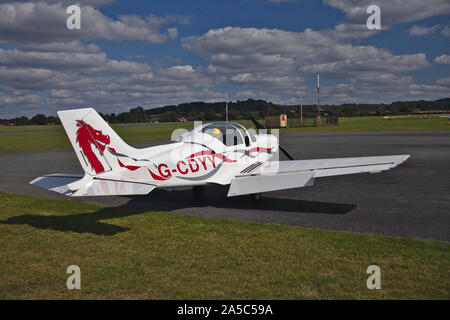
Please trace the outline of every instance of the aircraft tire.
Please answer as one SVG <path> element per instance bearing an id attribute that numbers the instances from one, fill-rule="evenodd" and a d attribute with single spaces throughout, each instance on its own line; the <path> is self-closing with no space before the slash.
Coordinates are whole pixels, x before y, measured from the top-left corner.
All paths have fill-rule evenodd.
<path id="1" fill-rule="evenodd" d="M 255 193 L 253 194 L 249 194 L 249 197 L 251 201 L 256 202 L 260 201 L 262 197 L 262 193 Z"/>

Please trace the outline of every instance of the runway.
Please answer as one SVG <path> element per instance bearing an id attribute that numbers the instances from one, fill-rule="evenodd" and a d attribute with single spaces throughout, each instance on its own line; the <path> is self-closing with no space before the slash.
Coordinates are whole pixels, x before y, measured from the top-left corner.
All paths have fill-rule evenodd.
<path id="1" fill-rule="evenodd" d="M 282 133 L 280 139 L 281 143 L 297 159 L 303 159 L 410 154 L 411 158 L 405 164 L 391 170 L 377 174 L 362 174 L 316 179 L 314 187 L 265 193 L 262 200 L 255 204 L 246 197 L 226 198 L 227 188 L 216 186 L 206 189 L 204 201 L 194 200 L 190 189 L 173 191 L 157 190 L 146 196 L 124 197 L 106 197 L 80 198 L 79 201 L 94 203 L 110 206 L 124 206 L 159 211 L 167 211 L 198 216 L 305 227 L 379 234 L 402 237 L 450 241 L 450 131 L 410 131 L 412 132 Z M 81 168 L 72 149 L 0 155 L 0 168 L 1 172 L 0 191 L 56 198 L 67 197 L 27 184 L 33 178 L 52 173 L 81 173 Z M 160 143 L 135 143 L 134 147 L 146 147 Z"/>

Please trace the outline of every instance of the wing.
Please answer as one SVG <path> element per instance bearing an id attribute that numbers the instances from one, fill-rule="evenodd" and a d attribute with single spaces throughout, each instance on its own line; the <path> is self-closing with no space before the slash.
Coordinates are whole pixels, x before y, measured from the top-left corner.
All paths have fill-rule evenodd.
<path id="1" fill-rule="evenodd" d="M 94 196 L 117 195 L 128 195 L 147 194 L 153 190 L 156 186 L 155 184 L 151 184 L 139 181 L 115 180 L 111 179 L 104 179 L 87 175 L 59 174 L 53 174 L 37 178 L 29 183 L 52 191 L 54 191 L 69 196 Z"/>
<path id="2" fill-rule="evenodd" d="M 232 180 L 228 194 L 228 196 L 233 196 L 293 188 L 308 186 L 312 186 L 315 178 L 368 172 L 375 173 L 391 169 L 405 162 L 411 155 L 394 155 L 392 156 L 360 157 L 305 160 L 281 161 L 268 162 L 258 167 L 253 169 L 249 172 L 244 170 L 246 173 L 236 177 Z"/>

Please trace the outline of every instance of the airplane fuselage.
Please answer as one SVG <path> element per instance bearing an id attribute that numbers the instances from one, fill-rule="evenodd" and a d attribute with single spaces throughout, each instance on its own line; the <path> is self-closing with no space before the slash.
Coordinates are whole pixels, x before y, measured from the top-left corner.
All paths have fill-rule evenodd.
<path id="1" fill-rule="evenodd" d="M 244 137 L 241 144 L 227 146 L 215 137 L 211 139 L 203 134 L 199 134 L 199 136 L 185 141 L 171 143 L 139 150 L 139 155 L 132 155 L 118 154 L 109 147 L 103 155 L 107 163 L 118 162 L 120 171 L 114 170 L 114 176 L 118 175 L 137 181 L 157 182 L 157 188 L 168 188 L 207 184 L 212 183 L 225 185 L 230 183 L 232 178 L 240 174 L 245 174 L 246 168 L 254 168 L 259 164 L 266 162 L 278 149 L 278 140 L 275 136 L 262 134 L 253 136 L 254 142 L 249 138 L 246 145 Z M 98 177 L 107 179 L 113 171 L 106 171 L 98 175 Z M 204 139 L 209 140 L 206 145 Z"/>

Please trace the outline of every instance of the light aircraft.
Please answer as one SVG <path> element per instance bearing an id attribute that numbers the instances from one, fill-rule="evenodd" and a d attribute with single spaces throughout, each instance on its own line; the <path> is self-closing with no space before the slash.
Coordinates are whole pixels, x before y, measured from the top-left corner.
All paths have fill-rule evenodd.
<path id="1" fill-rule="evenodd" d="M 279 143 L 279 139 L 273 134 L 256 134 L 237 123 L 226 122 L 202 124 L 180 135 L 174 142 L 148 148 L 138 149 L 126 144 L 92 107 L 57 112 L 85 174 L 80 175 L 68 174 L 52 174 L 34 179 L 29 183 L 69 196 L 145 195 L 157 188 L 193 187 L 195 196 L 202 196 L 203 187 L 211 184 L 230 185 L 227 197 L 249 195 L 253 199 L 259 199 L 262 192 L 309 186 L 313 185 L 315 178 L 368 172 L 375 173 L 393 168 L 407 160 L 410 155 L 401 155 L 304 160 L 294 160 L 290 155 Z M 283 161 L 274 161 L 271 157 L 280 150 L 291 160 Z M 252 119 L 259 130 L 263 128 L 256 120 Z"/>

